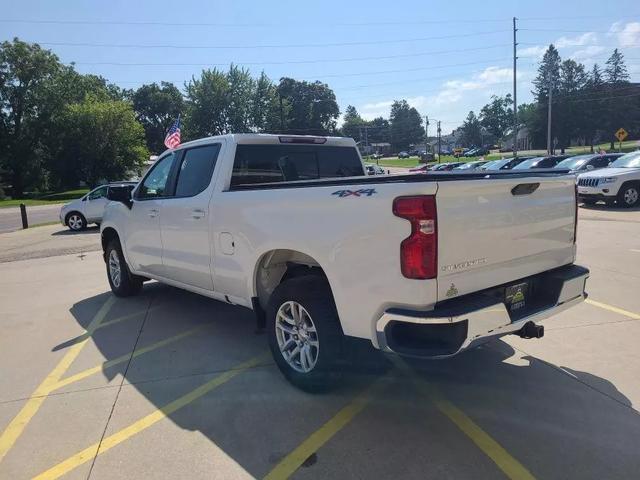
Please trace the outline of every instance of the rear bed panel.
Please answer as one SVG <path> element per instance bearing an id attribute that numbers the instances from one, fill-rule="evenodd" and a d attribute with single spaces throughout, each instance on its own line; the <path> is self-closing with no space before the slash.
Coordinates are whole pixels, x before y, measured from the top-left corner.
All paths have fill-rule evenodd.
<path id="1" fill-rule="evenodd" d="M 532 175 L 526 178 L 512 178 L 469 181 L 439 182 L 437 195 L 438 225 L 438 297 L 439 301 L 519 279 L 574 262 L 575 248 L 573 236 L 575 211 L 574 196 L 574 176 L 537 178 Z M 531 194 L 514 195 L 511 190 L 522 183 L 540 185 Z"/>

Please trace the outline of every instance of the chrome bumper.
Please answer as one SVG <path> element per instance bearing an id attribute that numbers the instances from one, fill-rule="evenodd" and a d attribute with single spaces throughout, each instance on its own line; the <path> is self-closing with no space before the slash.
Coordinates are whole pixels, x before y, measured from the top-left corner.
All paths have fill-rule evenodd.
<path id="1" fill-rule="evenodd" d="M 493 298 L 483 298 L 478 301 L 477 294 L 473 300 L 468 300 L 462 297 L 453 301 L 453 307 L 438 308 L 428 311 L 420 311 L 390 308 L 381 316 L 376 325 L 376 333 L 378 345 L 381 350 L 409 356 L 431 358 L 447 358 L 497 337 L 520 331 L 529 322 L 538 323 L 583 301 L 587 297 L 585 286 L 590 271 L 582 267 L 572 265 L 541 275 L 550 275 L 561 274 L 556 301 L 513 321 L 505 304 Z M 457 330 L 458 339 L 453 346 L 452 350 L 444 353 L 428 348 L 399 348 L 390 337 L 389 326 L 394 322 L 418 325 L 437 326 L 438 332 L 444 332 L 448 330 Z"/>

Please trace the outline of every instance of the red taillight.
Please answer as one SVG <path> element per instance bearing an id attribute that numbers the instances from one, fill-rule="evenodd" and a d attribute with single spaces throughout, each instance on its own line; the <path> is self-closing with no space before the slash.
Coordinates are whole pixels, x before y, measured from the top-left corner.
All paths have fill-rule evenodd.
<path id="1" fill-rule="evenodd" d="M 416 279 L 429 279 L 437 277 L 437 227 L 436 204 L 434 196 L 414 196 L 410 197 L 399 197 L 394 200 L 393 207 L 393 215 L 409 220 L 411 224 L 411 235 L 401 242 L 400 253 L 402 274 L 407 278 Z"/>
<path id="2" fill-rule="evenodd" d="M 575 193 L 575 209 L 574 230 L 574 234 L 573 241 L 575 245 L 577 238 L 578 215 L 578 188 L 577 184 L 574 185 Z"/>

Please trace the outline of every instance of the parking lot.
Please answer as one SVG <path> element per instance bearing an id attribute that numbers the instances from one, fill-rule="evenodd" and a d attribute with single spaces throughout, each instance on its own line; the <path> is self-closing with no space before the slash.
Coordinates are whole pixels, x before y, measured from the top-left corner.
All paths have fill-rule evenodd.
<path id="1" fill-rule="evenodd" d="M 449 360 L 424 362 L 386 358 L 358 342 L 353 345 L 355 360 L 344 386 L 331 394 L 313 395 L 294 390 L 280 375 L 267 352 L 266 335 L 256 332 L 253 312 L 155 283 L 146 284 L 141 296 L 118 300 L 110 293 L 98 244 L 97 229 L 69 235 L 58 226 L 0 235 L 0 406 L 0 478 L 289 478 L 637 478 L 639 470 L 640 386 L 640 211 L 580 208 L 578 263 L 591 268 L 588 301 L 546 322 L 545 338 L 531 341 L 509 336 Z"/>

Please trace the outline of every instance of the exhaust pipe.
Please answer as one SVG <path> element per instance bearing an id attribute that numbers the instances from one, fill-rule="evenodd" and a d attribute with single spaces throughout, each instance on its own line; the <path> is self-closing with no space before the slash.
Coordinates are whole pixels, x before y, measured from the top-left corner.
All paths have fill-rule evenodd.
<path id="1" fill-rule="evenodd" d="M 526 323 L 518 333 L 520 337 L 525 339 L 538 338 L 542 338 L 544 335 L 544 325 L 537 325 L 531 321 Z"/>

